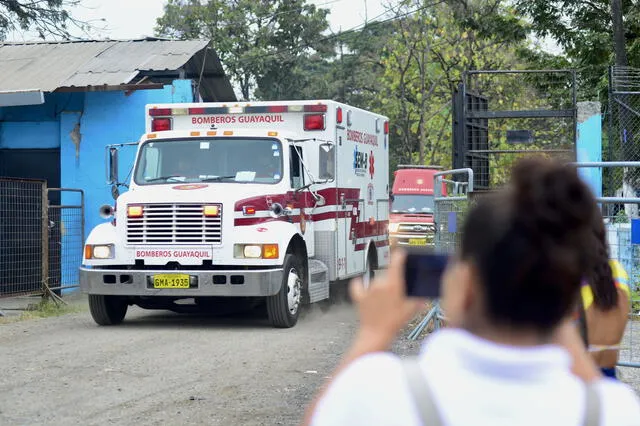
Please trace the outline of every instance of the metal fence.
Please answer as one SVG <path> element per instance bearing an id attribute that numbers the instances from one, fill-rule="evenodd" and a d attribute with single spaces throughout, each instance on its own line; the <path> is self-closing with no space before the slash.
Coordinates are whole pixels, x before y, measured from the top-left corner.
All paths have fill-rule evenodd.
<path id="1" fill-rule="evenodd" d="M 82 253 L 84 241 L 84 193 L 79 189 L 47 189 L 45 181 L 9 178 L 0 178 L 0 297 L 42 293 L 51 290 L 59 294 L 63 289 L 77 287 L 79 283 L 78 268 L 82 261 Z"/>
<path id="2" fill-rule="evenodd" d="M 14 179 L 0 178 L 0 296 L 28 294 L 41 291 L 44 275 L 46 277 L 48 249 L 46 242 L 45 224 L 46 220 L 46 182 L 41 180 Z"/>
<path id="3" fill-rule="evenodd" d="M 444 171 L 434 174 L 434 222 L 436 231 L 434 242 L 434 250 L 439 253 L 446 253 L 453 254 L 460 245 L 461 231 L 469 204 L 470 195 L 474 192 L 474 171 L 470 168 L 463 168 Z M 432 304 L 430 309 L 417 326 L 408 336 L 411 341 L 419 338 L 425 330 L 430 331 L 440 328 L 444 317 L 437 299 Z M 443 192 L 443 183 L 445 188 Z"/>
<path id="4" fill-rule="evenodd" d="M 603 155 L 608 161 L 640 161 L 640 69 L 631 67 L 624 67 L 614 66 L 609 69 L 609 106 L 607 139 L 603 145 L 604 150 Z M 605 168 L 603 179 L 603 195 L 612 196 L 630 198 L 638 197 L 640 193 L 640 168 Z M 640 213 L 636 204 L 628 204 L 623 207 L 628 216 L 638 217 Z"/>
<path id="5" fill-rule="evenodd" d="M 460 243 L 461 234 L 460 229 L 463 225 L 468 207 L 470 194 L 474 192 L 474 171 L 470 168 L 462 168 L 439 172 L 434 175 L 435 194 L 434 199 L 434 222 L 436 229 L 435 241 L 434 245 L 437 252 L 444 253 L 454 253 Z M 442 187 L 444 182 L 447 191 L 443 194 Z"/>
<path id="6" fill-rule="evenodd" d="M 576 104 L 576 73 L 572 70 L 478 70 L 466 72 L 461 83 L 453 95 L 453 168 L 471 167 L 474 172 L 474 182 L 476 191 L 492 190 L 499 187 L 507 181 L 512 166 L 518 159 L 534 154 L 575 162 L 576 154 L 577 111 Z"/>
<path id="7" fill-rule="evenodd" d="M 46 283 L 50 290 L 58 292 L 65 289 L 75 288 L 79 286 L 79 270 L 83 257 L 84 233 L 84 192 L 78 189 L 48 188 L 47 191 L 50 202 L 48 208 L 48 234 L 49 248 L 48 279 Z"/>

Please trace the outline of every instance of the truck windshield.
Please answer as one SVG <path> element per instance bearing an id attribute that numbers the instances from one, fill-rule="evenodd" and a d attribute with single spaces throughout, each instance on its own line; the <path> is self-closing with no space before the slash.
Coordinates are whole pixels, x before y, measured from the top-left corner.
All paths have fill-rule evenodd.
<path id="1" fill-rule="evenodd" d="M 219 182 L 276 184 L 282 179 L 282 146 L 279 140 L 270 138 L 240 138 L 229 137 L 198 139 L 194 138 L 156 141 L 147 141 L 141 146 L 134 176 L 135 184 L 142 185 L 182 182 Z"/>
<path id="2" fill-rule="evenodd" d="M 432 195 L 394 195 L 391 211 L 393 213 L 402 213 L 433 214 L 434 200 Z"/>

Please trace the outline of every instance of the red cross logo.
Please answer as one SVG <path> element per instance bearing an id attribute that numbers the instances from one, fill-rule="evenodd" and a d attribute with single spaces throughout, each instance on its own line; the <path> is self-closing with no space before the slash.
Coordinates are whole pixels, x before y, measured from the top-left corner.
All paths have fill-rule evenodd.
<path id="1" fill-rule="evenodd" d="M 370 152 L 369 161 L 369 173 L 372 180 L 375 172 L 374 165 L 374 158 L 373 151 Z"/>

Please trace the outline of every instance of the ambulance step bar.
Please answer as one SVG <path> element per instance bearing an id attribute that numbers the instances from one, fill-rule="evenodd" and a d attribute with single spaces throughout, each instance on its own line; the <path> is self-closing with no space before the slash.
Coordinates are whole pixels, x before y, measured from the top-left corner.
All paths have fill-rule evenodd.
<path id="1" fill-rule="evenodd" d="M 309 289 L 310 303 L 312 303 L 329 298 L 329 274 L 328 267 L 322 262 L 316 259 L 309 259 Z"/>

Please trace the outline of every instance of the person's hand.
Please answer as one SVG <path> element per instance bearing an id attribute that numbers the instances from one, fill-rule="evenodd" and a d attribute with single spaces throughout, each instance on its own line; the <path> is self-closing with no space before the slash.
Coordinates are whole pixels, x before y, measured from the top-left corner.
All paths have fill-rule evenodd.
<path id="1" fill-rule="evenodd" d="M 424 301 L 419 299 L 407 298 L 405 292 L 404 271 L 405 253 L 397 249 L 393 254 L 387 274 L 374 279 L 368 289 L 364 289 L 361 278 L 353 280 L 350 285 L 350 294 L 353 301 L 358 307 L 360 322 L 359 334 L 361 338 L 375 342 L 381 349 L 390 346 L 398 332 L 415 316 L 424 305 Z"/>

